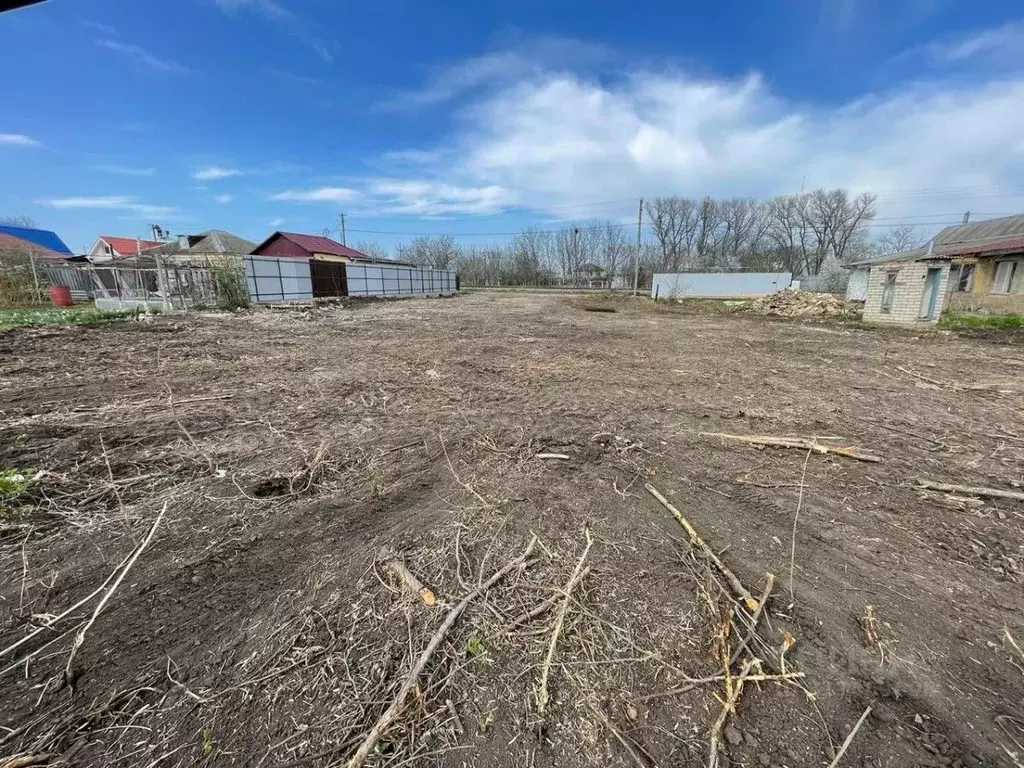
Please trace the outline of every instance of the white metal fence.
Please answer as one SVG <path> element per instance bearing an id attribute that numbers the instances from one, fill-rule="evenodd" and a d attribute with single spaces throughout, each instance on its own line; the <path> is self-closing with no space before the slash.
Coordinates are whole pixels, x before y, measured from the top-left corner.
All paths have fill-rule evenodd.
<path id="1" fill-rule="evenodd" d="M 732 273 L 663 273 L 653 275 L 651 294 L 652 298 L 668 299 L 689 298 L 740 298 L 755 297 L 770 294 L 789 287 L 793 277 L 791 273 L 751 273 L 736 272 Z"/>
<path id="2" fill-rule="evenodd" d="M 452 271 L 438 270 L 397 265 L 368 264 L 346 263 L 347 292 L 350 297 L 387 297 L 448 294 L 456 292 L 456 273 Z"/>
<path id="3" fill-rule="evenodd" d="M 244 256 L 243 261 L 246 283 L 253 301 L 263 303 L 311 301 L 313 296 L 309 259 L 289 257 L 252 256 Z"/>

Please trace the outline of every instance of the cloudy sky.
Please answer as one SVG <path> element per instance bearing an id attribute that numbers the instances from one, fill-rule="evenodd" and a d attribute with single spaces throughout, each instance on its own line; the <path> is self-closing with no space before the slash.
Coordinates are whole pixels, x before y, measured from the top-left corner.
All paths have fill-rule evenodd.
<path id="1" fill-rule="evenodd" d="M 100 234 L 146 236 L 151 222 L 177 233 L 226 228 L 258 241 L 275 229 L 320 233 L 348 214 L 348 241 L 376 240 L 387 246 L 419 233 L 453 233 L 468 243 L 498 240 L 523 226 L 635 217 L 636 198 L 668 194 L 765 197 L 820 186 L 843 186 L 879 194 L 877 233 L 908 222 L 925 235 L 971 211 L 974 219 L 1024 211 L 1024 14 L 1018 0 L 722 0 L 712 3 L 521 0 L 517 3 L 314 0 L 180 0 L 171 4 L 128 0 L 53 0 L 0 16 L 0 45 L 5 61 L 5 93 L 0 114 L 0 215 L 28 215 L 62 235 L 73 249 L 85 249 Z"/>

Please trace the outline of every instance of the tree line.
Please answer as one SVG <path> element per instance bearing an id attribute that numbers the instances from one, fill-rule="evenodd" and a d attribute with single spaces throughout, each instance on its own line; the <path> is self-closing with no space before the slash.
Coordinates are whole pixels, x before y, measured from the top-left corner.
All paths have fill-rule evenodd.
<path id="1" fill-rule="evenodd" d="M 798 276 L 817 276 L 844 263 L 882 253 L 905 250 L 918 244 L 912 227 L 896 228 L 881 238 L 871 238 L 871 224 L 877 214 L 875 194 L 852 194 L 840 188 L 816 190 L 769 199 L 660 197 L 644 202 L 640 250 L 640 281 L 648 285 L 654 272 L 786 271 Z M 464 285 L 496 286 L 505 285 L 585 284 L 597 278 L 615 285 L 631 285 L 637 248 L 636 225 L 610 222 L 567 224 L 555 230 L 525 228 L 506 244 L 462 245 L 449 235 L 418 238 L 400 245 L 392 255 L 373 243 L 358 243 L 359 250 L 439 269 L 457 269 Z"/>

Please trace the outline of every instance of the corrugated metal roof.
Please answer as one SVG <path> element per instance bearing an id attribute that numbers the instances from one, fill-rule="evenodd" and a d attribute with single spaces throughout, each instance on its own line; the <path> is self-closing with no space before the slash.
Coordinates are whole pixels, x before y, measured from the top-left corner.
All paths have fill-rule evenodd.
<path id="1" fill-rule="evenodd" d="M 188 241 L 191 245 L 184 247 L 176 240 L 164 244 L 147 252 L 164 255 L 178 255 L 191 253 L 198 254 L 249 254 L 256 247 L 254 243 L 229 232 L 221 230 L 210 230 L 194 235 L 187 235 Z"/>
<path id="2" fill-rule="evenodd" d="M 0 225 L 0 233 L 31 243 L 44 249 L 69 256 L 74 255 L 66 244 L 52 231 L 35 228 L 6 225 Z"/>
<path id="3" fill-rule="evenodd" d="M 275 237 L 279 236 L 292 242 L 310 254 L 319 253 L 344 257 L 360 262 L 390 264 L 402 266 L 416 266 L 409 262 L 374 257 L 349 247 L 343 245 L 327 237 L 277 231 L 259 245 L 252 249 L 253 253 L 261 249 Z"/>
<path id="4" fill-rule="evenodd" d="M 950 226 L 940 231 L 932 242 L 932 249 L 923 248 L 850 263 L 846 266 L 866 266 L 883 263 L 895 263 L 931 259 L 948 259 L 956 256 L 976 254 L 980 255 L 1024 251 L 1024 214 L 982 221 L 971 224 Z"/>
<path id="5" fill-rule="evenodd" d="M 1024 238 L 1024 214 L 993 219 L 962 225 L 950 226 L 939 232 L 934 241 L 936 246 L 946 246 L 972 244 L 982 244 L 1002 239 L 1017 239 Z"/>

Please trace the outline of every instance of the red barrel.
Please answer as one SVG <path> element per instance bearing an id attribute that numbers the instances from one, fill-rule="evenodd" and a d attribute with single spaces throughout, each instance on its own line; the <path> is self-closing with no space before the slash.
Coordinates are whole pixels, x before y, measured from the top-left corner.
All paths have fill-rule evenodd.
<path id="1" fill-rule="evenodd" d="M 55 285 L 50 287 L 50 294 L 52 302 L 55 307 L 69 307 L 73 306 L 72 296 L 70 286 Z"/>

